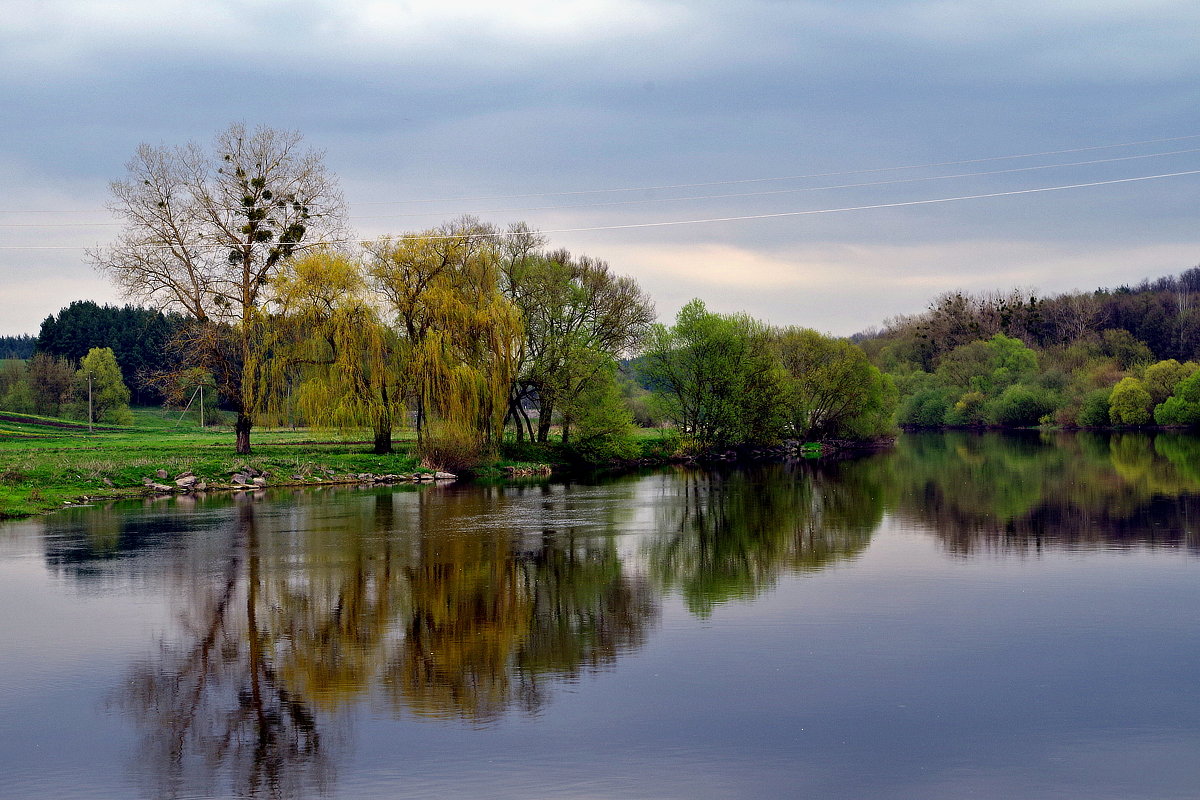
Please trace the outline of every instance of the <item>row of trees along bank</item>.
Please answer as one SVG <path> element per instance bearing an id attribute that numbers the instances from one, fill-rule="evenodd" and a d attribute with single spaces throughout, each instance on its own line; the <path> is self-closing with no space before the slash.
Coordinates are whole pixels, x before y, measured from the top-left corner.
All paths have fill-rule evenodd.
<path id="1" fill-rule="evenodd" d="M 277 404 L 286 398 L 272 387 L 295 386 L 297 407 L 307 419 L 321 424 L 368 425 L 374 429 L 376 452 L 388 452 L 396 419 L 411 412 L 422 454 L 433 463 L 458 466 L 497 448 L 508 424 L 520 440 L 547 442 L 552 418 L 559 418 L 564 442 L 576 431 L 586 438 L 596 432 L 584 409 L 593 406 L 597 389 L 615 390 L 616 358 L 638 348 L 654 317 L 651 301 L 631 279 L 614 275 L 603 262 L 544 249 L 544 239 L 520 224 L 503 231 L 466 217 L 432 230 L 373 241 L 358 254 L 322 249 L 291 261 L 277 275 L 267 313 L 254 315 L 259 331 L 255 338 L 254 396 L 263 412 L 278 414 Z"/>
<path id="2" fill-rule="evenodd" d="M 704 450 L 773 443 L 786 438 L 805 440 L 840 438 L 871 440 L 891 434 L 897 394 L 893 382 L 870 363 L 859 346 L 803 328 L 772 328 L 744 314 L 722 315 L 709 312 L 701 301 L 695 299 L 680 311 L 673 326 L 654 326 L 639 366 L 646 383 L 668 419 L 689 435 L 696 448 Z"/>
<path id="3" fill-rule="evenodd" d="M 1200 309 L 1194 301 L 1200 288 L 1199 266 L 1177 276 L 1144 282 L 1138 286 L 1042 298 L 1031 292 L 1016 291 L 972 296 L 957 292 L 941 295 L 923 314 L 891 320 L 883 330 L 856 337 L 874 363 L 893 377 L 900 394 L 898 422 L 913 427 L 1026 426 L 1048 424 L 1070 427 L 1096 427 L 1140 425 L 1200 425 L 1200 381 L 1195 360 L 1200 351 Z"/>
<path id="4" fill-rule="evenodd" d="M 124 223 L 113 245 L 90 252 L 91 261 L 130 298 L 170 314 L 178 324 L 169 348 L 171 367 L 158 385 L 209 382 L 236 416 L 236 450 L 247 454 L 254 423 L 298 413 L 310 424 L 334 427 L 371 426 L 377 452 L 389 452 L 393 427 L 412 414 L 422 455 L 432 464 L 460 465 L 495 449 L 508 427 L 519 441 L 546 442 L 556 421 L 563 441 L 599 458 L 629 433 L 630 413 L 618 387 L 617 359 L 645 352 L 638 375 L 654 391 L 648 404 L 678 426 L 686 440 L 699 448 L 768 443 L 787 436 L 875 436 L 889 429 L 895 391 L 856 347 L 806 330 L 773 330 L 748 317 L 711 314 L 697 301 L 685 308 L 673 327 L 655 326 L 653 304 L 632 279 L 614 275 L 602 261 L 549 248 L 545 238 L 521 223 L 502 229 L 469 217 L 426 230 L 356 244 L 347 233 L 343 198 L 319 154 L 304 148 L 299 134 L 234 125 L 216 137 L 213 148 L 141 146 L 127 166 L 129 176 L 112 184 L 112 209 Z"/>

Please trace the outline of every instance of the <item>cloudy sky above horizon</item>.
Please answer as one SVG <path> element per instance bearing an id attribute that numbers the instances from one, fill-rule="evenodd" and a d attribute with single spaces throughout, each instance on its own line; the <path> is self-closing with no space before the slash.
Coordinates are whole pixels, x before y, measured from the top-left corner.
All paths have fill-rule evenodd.
<path id="1" fill-rule="evenodd" d="M 665 322 L 692 296 L 714 308 L 846 335 L 922 309 L 941 291 L 1031 288 L 1047 294 L 1121 284 L 1178 272 L 1200 262 L 1199 174 L 1114 182 L 1200 170 L 1200 3 L 1147 0 L 833 2 L 600 0 L 509 3 L 286 0 L 156 1 L 0 0 L 0 187 L 0 334 L 36 333 L 41 320 L 76 298 L 116 303 L 118 294 L 87 264 L 82 248 L 105 244 L 117 231 L 104 208 L 109 187 L 139 144 L 205 143 L 233 121 L 299 130 L 340 180 L 355 231 L 362 238 L 429 227 L 466 212 L 500 224 L 521 220 L 550 233 L 552 244 L 604 259 L 650 291 Z"/>

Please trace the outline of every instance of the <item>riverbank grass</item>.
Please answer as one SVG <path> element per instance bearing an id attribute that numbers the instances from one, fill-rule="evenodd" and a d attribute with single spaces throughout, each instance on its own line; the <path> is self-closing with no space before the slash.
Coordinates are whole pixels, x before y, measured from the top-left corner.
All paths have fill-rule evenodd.
<path id="1" fill-rule="evenodd" d="M 363 431 L 342 435 L 303 429 L 255 429 L 251 456 L 238 456 L 233 451 L 233 434 L 227 429 L 201 429 L 195 421 L 164 415 L 158 409 L 137 409 L 131 427 L 98 427 L 91 433 L 77 422 L 4 413 L 0 419 L 0 518 L 25 516 L 57 508 L 85 497 L 91 499 L 131 497 L 146 494 L 145 477 L 168 483 L 178 474 L 189 471 L 210 484 L 226 484 L 233 473 L 248 469 L 269 473 L 271 485 L 298 484 L 345 479 L 357 474 L 410 474 L 421 469 L 412 449 L 412 438 L 398 438 L 395 455 L 375 455 Z M 158 469 L 168 473 L 168 480 L 158 479 Z"/>

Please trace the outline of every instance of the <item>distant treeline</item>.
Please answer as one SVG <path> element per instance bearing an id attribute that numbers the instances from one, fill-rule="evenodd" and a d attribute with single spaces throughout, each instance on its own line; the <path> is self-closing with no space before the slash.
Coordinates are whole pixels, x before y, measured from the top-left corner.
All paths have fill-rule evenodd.
<path id="1" fill-rule="evenodd" d="M 0 336 L 0 360 L 7 359 L 29 359 L 35 351 L 37 339 L 30 335 L 26 334 L 15 336 Z"/>
<path id="2" fill-rule="evenodd" d="M 43 322 L 36 340 L 35 352 L 65 359 L 75 365 L 93 348 L 111 348 L 136 404 L 157 404 L 164 401 L 164 392 L 160 376 L 176 367 L 176 361 L 168 346 L 183 324 L 183 316 L 176 314 L 166 314 L 132 305 L 122 306 L 100 305 L 91 301 L 75 301 L 55 315 L 48 316 Z"/>
<path id="3" fill-rule="evenodd" d="M 1200 385 L 1195 360 L 1200 352 L 1200 266 L 1178 275 L 1118 288 L 1045 297 L 1017 290 L 979 295 L 952 292 L 939 296 L 924 313 L 890 320 L 881 331 L 873 331 L 854 337 L 878 367 L 893 376 L 900 393 L 899 423 L 912 426 L 1020 426 L 1044 423 L 1081 426 L 1200 423 Z"/>
<path id="4" fill-rule="evenodd" d="M 1189 360 L 1200 351 L 1200 265 L 1175 276 L 1143 281 L 1137 285 L 1039 298 L 1035 292 L 1018 290 L 972 295 L 957 291 L 945 293 L 934 300 L 924 313 L 890 319 L 881 331 L 870 331 L 853 338 L 863 342 L 874 339 L 879 345 L 871 349 L 894 365 L 911 364 L 929 372 L 936 368 L 939 358 L 954 347 L 1001 333 L 1042 349 L 1068 346 L 1080 340 L 1097 337 L 1107 330 L 1123 330 L 1147 347 L 1155 359 Z"/>

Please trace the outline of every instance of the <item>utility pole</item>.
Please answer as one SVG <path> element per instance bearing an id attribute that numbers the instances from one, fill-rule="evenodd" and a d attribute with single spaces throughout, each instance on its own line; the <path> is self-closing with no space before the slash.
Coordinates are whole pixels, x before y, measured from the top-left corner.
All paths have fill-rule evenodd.
<path id="1" fill-rule="evenodd" d="M 203 384 L 200 384 L 199 388 L 200 408 L 200 416 L 201 432 L 203 432 L 205 427 L 204 404 Z"/>
<path id="2" fill-rule="evenodd" d="M 88 378 L 88 395 L 89 411 L 88 415 L 89 427 L 89 434 L 93 434 L 93 400 L 92 385 L 93 377 L 91 372 L 89 371 L 87 376 Z"/>

